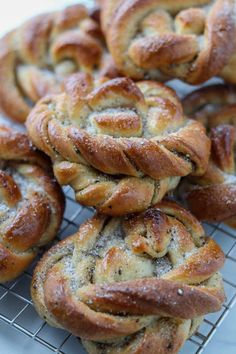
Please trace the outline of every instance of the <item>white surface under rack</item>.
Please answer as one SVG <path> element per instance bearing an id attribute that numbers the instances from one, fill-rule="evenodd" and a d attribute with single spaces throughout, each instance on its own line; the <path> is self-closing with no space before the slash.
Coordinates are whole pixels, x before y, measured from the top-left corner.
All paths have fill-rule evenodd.
<path id="1" fill-rule="evenodd" d="M 86 354 L 81 345 L 79 339 L 62 330 L 53 328 L 40 319 L 34 309 L 30 296 L 30 283 L 34 267 L 41 254 L 30 268 L 14 281 L 0 286 L 0 354 L 23 354 L 27 353 L 42 354 L 58 353 L 63 354 Z M 207 316 L 196 334 L 189 339 L 181 351 L 181 354 L 220 354 L 224 353 L 231 354 L 236 354 L 236 232 L 223 224 L 204 224 L 205 229 L 208 235 L 214 238 L 221 246 L 226 255 L 226 261 L 222 271 L 227 299 L 221 311 Z M 41 12 L 49 11 L 77 2 L 73 0 L 41 0 L 37 2 L 30 0 L 10 0 L 4 1 L 0 0 L 0 35 L 18 25 L 28 17 Z M 76 231 L 81 223 L 93 214 L 93 209 L 85 208 L 74 201 L 73 191 L 68 187 L 64 188 L 66 196 L 66 209 L 61 229 L 58 235 L 58 239 L 62 239 Z M 179 96 L 191 89 L 186 85 L 175 83 Z M 84 3 L 91 5 L 92 1 L 84 1 Z"/>

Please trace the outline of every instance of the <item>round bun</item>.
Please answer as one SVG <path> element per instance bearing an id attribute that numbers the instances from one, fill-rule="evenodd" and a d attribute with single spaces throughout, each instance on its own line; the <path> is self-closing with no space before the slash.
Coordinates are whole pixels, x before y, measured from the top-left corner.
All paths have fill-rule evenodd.
<path id="1" fill-rule="evenodd" d="M 49 161 L 38 152 L 30 143 L 26 135 L 12 130 L 0 125 L 0 229 L 1 233 L 0 246 L 0 282 L 4 282 L 12 280 L 25 270 L 29 265 L 37 254 L 39 247 L 48 243 L 55 237 L 61 222 L 64 209 L 64 199 L 63 194 L 59 186 L 52 177 L 48 167 Z"/>
<path id="2" fill-rule="evenodd" d="M 184 191 L 183 195 L 186 200 L 191 210 L 200 220 L 211 221 L 223 221 L 232 227 L 236 227 L 236 171 L 235 167 L 236 107 L 236 88 L 232 86 L 222 85 L 213 85 L 195 91 L 186 97 L 183 101 L 184 109 L 187 115 L 201 121 L 206 127 L 209 132 L 209 136 L 211 139 L 211 158 L 206 172 L 203 176 L 191 178 L 180 188 Z"/>
<path id="3" fill-rule="evenodd" d="M 104 41 L 99 24 L 96 20 L 96 13 L 89 14 L 88 10 L 82 5 L 74 5 L 68 7 L 61 11 L 43 14 L 32 18 L 13 31 L 7 34 L 0 42 L 0 78 L 1 82 L 0 91 L 0 108 L 7 116 L 19 122 L 24 122 L 32 107 L 40 98 L 49 93 L 53 93 L 60 92 L 63 79 L 71 73 L 80 71 L 93 73 L 95 75 L 115 76 L 118 74 L 115 68 L 113 61 L 106 50 Z"/>
<path id="4" fill-rule="evenodd" d="M 143 210 L 161 200 L 165 193 L 176 186 L 180 178 L 189 174 L 200 175 L 204 173 L 207 166 L 210 150 L 210 142 L 205 133 L 205 129 L 202 124 L 194 120 L 187 119 L 183 116 L 182 107 L 176 95 L 172 89 L 153 81 L 143 81 L 135 84 L 130 78 L 118 78 L 111 80 L 100 80 L 94 81 L 88 74 L 75 74 L 66 80 L 64 93 L 47 97 L 41 100 L 30 113 L 26 123 L 29 135 L 36 146 L 50 156 L 54 163 L 54 172 L 60 184 L 70 184 L 75 191 L 77 200 L 82 204 L 94 206 L 100 211 L 107 214 L 118 215 Z"/>
<path id="5" fill-rule="evenodd" d="M 108 46 L 118 68 L 127 75 L 136 79 L 147 77 L 164 80 L 171 78 L 178 78 L 192 84 L 199 84 L 216 75 L 220 75 L 224 68 L 223 76 L 229 79 L 233 77 L 236 83 L 236 77 L 234 73 L 235 63 L 235 38 L 236 34 L 235 11 L 235 2 L 231 0 L 185 0 L 181 1 L 171 0 L 103 0 L 101 2 L 102 12 L 101 16 L 103 29 L 107 40 Z"/>
<path id="6" fill-rule="evenodd" d="M 206 238 L 199 222 L 187 211 L 172 201 L 164 201 L 140 214 L 133 214 L 126 217 L 112 218 L 100 215 L 96 215 L 81 226 L 77 233 L 54 246 L 41 259 L 35 270 L 32 283 L 32 299 L 39 314 L 51 325 L 63 328 L 82 338 L 83 343 L 89 354 L 114 353 L 176 354 L 189 336 L 193 333 L 201 322 L 205 314 L 220 310 L 224 297 L 221 277 L 218 272 L 224 262 L 224 254 L 214 240 Z"/>

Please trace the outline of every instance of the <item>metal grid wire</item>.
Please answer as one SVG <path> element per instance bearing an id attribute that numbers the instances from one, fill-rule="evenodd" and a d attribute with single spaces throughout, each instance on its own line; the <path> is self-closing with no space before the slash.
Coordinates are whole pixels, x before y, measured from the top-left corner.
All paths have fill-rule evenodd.
<path id="1" fill-rule="evenodd" d="M 68 332 L 50 327 L 47 323 L 40 319 L 34 309 L 29 292 L 33 269 L 40 255 L 32 266 L 16 280 L 0 286 L 0 326 L 2 321 L 13 327 L 39 343 L 50 350 L 55 353 L 65 354 L 84 353 L 78 338 L 72 336 Z M 221 311 L 215 314 L 211 314 L 207 316 L 197 332 L 188 340 L 181 352 L 183 354 L 197 354 L 202 353 L 207 344 L 222 323 L 236 301 L 236 285 L 234 272 L 232 272 L 232 266 L 235 270 L 236 264 L 236 232 L 222 224 L 205 224 L 204 226 L 208 235 L 212 237 L 220 244 L 226 255 L 226 260 L 225 265 L 222 271 L 227 299 Z M 66 196 L 66 209 L 63 222 L 57 239 L 62 239 L 76 231 L 82 222 L 93 214 L 92 209 L 82 207 L 73 200 L 73 192 L 68 186 L 64 189 Z"/>
<path id="2" fill-rule="evenodd" d="M 43 250 L 28 270 L 24 272 L 21 276 L 12 282 L 4 284 L 0 284 L 0 325 L 7 324 L 12 331 L 15 329 L 32 340 L 37 342 L 41 348 L 40 353 L 46 348 L 48 349 L 47 353 L 52 352 L 60 354 L 84 354 L 85 352 L 82 348 L 79 339 L 60 329 L 52 328 L 38 316 L 34 309 L 30 295 L 30 284 L 34 267 L 41 256 Z M 207 348 L 207 344 L 214 335 L 236 302 L 236 282 L 235 271 L 231 271 L 236 268 L 236 232 L 222 224 L 204 224 L 207 234 L 215 239 L 221 246 L 226 256 L 226 261 L 222 271 L 227 300 L 220 312 L 206 316 L 203 323 L 195 334 L 187 341 L 180 354 L 201 354 Z M 74 201 L 73 191 L 68 187 L 64 188 L 67 203 L 65 214 L 57 240 L 62 239 L 76 231 L 81 223 L 93 214 L 93 210 L 88 208 L 84 208 Z M 178 95 L 182 97 L 189 92 L 190 87 L 179 82 L 173 82 L 172 87 L 177 89 Z M 93 0 L 79 0 L 87 5 L 93 4 Z M 215 82 L 216 80 L 210 81 Z"/>
<path id="3" fill-rule="evenodd" d="M 75 337 L 63 330 L 50 327 L 47 323 L 40 318 L 34 309 L 30 295 L 30 286 L 33 270 L 35 266 L 45 249 L 39 253 L 39 254 L 29 269 L 18 278 L 12 282 L 0 284 L 0 329 L 3 322 L 37 342 L 44 348 L 48 348 L 49 351 L 59 354 L 85 354 L 79 339 Z M 227 299 L 220 312 L 206 316 L 203 323 L 198 330 L 186 343 L 179 354 L 198 354 L 202 353 L 213 336 L 228 314 L 230 310 L 236 302 L 236 285 L 235 272 L 230 271 L 236 267 L 236 232 L 221 223 L 217 224 L 209 224 L 205 223 L 204 226 L 207 234 L 215 239 L 222 248 L 226 256 L 226 261 L 222 272 Z M 56 240 L 56 242 L 76 232 L 80 224 L 95 213 L 91 208 L 83 207 L 74 201 L 74 193 L 70 187 L 66 187 L 64 190 L 66 197 L 66 208 L 62 224 Z M 177 80 L 173 80 L 168 84 L 177 91 L 179 97 L 183 97 L 194 88 Z M 18 130 L 23 128 L 8 121 L 0 113 L 0 119 L 3 119 L 4 123 L 12 126 L 13 124 Z M 93 6 L 93 0 L 79 0 L 89 6 Z M 221 80 L 215 79 L 211 79 L 208 84 L 219 82 Z"/>

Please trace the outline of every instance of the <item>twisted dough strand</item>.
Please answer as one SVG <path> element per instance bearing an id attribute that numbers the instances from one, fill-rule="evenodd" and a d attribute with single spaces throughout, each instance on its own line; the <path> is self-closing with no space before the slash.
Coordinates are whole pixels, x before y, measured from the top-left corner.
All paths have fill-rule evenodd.
<path id="1" fill-rule="evenodd" d="M 19 133 L 0 125 L 0 231 L 1 235 L 0 240 L 0 282 L 8 281 L 13 279 L 21 273 L 32 261 L 36 255 L 40 246 L 44 245 L 49 242 L 54 238 L 59 227 L 62 218 L 64 207 L 64 199 L 61 190 L 50 174 L 48 166 L 49 161 L 42 156 L 30 143 L 25 134 Z"/>
<path id="2" fill-rule="evenodd" d="M 220 276 L 217 272 L 224 262 L 224 256 L 218 245 L 212 240 L 205 238 L 203 228 L 192 215 L 175 203 L 164 201 L 141 214 L 131 215 L 125 218 L 114 218 L 98 215 L 85 223 L 76 234 L 59 243 L 46 253 L 35 270 L 32 285 L 32 297 L 37 310 L 51 325 L 64 328 L 81 337 L 88 353 L 152 353 L 155 346 L 155 353 L 177 353 L 184 342 L 197 327 L 206 313 L 219 310 L 224 298 Z"/>
<path id="3" fill-rule="evenodd" d="M 10 118 L 23 123 L 29 113 L 31 108 L 39 99 L 47 94 L 60 92 L 63 79 L 68 75 L 76 71 L 89 72 L 97 75 L 114 76 L 118 75 L 112 60 L 106 51 L 101 31 L 98 23 L 91 17 L 86 8 L 82 5 L 73 5 L 61 11 L 44 14 L 34 17 L 26 22 L 20 27 L 6 35 L 0 42 L 0 76 L 2 83 L 0 89 L 0 107 Z"/>
<path id="4" fill-rule="evenodd" d="M 193 213 L 201 220 L 218 221 L 223 221 L 233 227 L 236 227 L 236 223 L 235 219 L 236 213 L 236 181 L 235 158 L 236 98 L 236 90 L 234 86 L 220 85 L 215 85 L 197 90 L 186 97 L 183 102 L 184 109 L 187 115 L 195 118 L 203 123 L 208 129 L 212 144 L 211 153 L 211 158 L 206 172 L 203 176 L 191 178 L 191 184 L 186 184 L 184 188 L 187 201 Z"/>
<path id="5" fill-rule="evenodd" d="M 209 151 L 209 141 L 205 134 L 203 126 L 198 122 L 183 118 L 182 108 L 175 94 L 171 89 L 152 81 L 145 81 L 135 84 L 129 78 L 120 78 L 102 82 L 94 82 L 90 76 L 81 74 L 72 76 L 66 81 L 65 93 L 42 99 L 31 112 L 26 123 L 29 134 L 35 145 L 49 155 L 54 160 L 54 173 L 61 184 L 70 184 L 75 189 L 77 200 L 83 204 L 96 206 L 100 211 L 114 215 L 143 210 L 161 199 L 166 192 L 176 186 L 181 176 L 191 174 L 198 175 L 203 174 L 207 166 Z"/>
<path id="6" fill-rule="evenodd" d="M 171 77 L 176 77 L 192 84 L 202 83 L 215 75 L 219 75 L 230 60 L 230 67 L 234 66 L 231 57 L 235 52 L 236 46 L 235 38 L 236 30 L 235 16 L 236 9 L 235 0 L 203 0 L 199 1 L 193 0 L 176 1 L 146 0 L 105 0 L 101 2 L 102 12 L 102 26 L 107 40 L 108 46 L 118 68 L 131 77 L 137 79 L 148 77 L 156 79 L 165 80 Z M 230 77 L 229 71 L 233 71 L 229 68 L 223 72 L 224 77 Z"/>

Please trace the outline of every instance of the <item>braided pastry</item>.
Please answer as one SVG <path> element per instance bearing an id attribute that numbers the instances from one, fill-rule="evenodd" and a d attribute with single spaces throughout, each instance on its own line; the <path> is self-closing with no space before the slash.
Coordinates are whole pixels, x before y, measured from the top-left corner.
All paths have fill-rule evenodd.
<path id="1" fill-rule="evenodd" d="M 236 133 L 236 88 L 231 86 L 221 85 L 214 85 L 197 90 L 186 97 L 183 102 L 184 108 L 187 115 L 203 122 L 208 129 L 212 144 L 211 159 L 206 173 L 201 177 L 195 177 L 184 184 L 185 193 L 185 197 L 192 212 L 201 220 L 216 221 L 223 221 L 232 227 L 236 227 L 236 182 L 235 153 L 236 143 L 235 139 Z"/>
<path id="2" fill-rule="evenodd" d="M 147 77 L 164 80 L 172 77 L 179 78 L 189 83 L 194 84 L 203 82 L 214 76 L 219 74 L 226 65 L 234 59 L 230 58 L 236 50 L 236 11 L 235 0 L 185 0 L 181 1 L 171 0 L 104 0 L 101 1 L 102 11 L 101 19 L 108 46 L 118 68 L 131 77 L 137 79 Z"/>
<path id="3" fill-rule="evenodd" d="M 82 338 L 84 346 L 90 354 L 144 353 L 149 354 L 177 353 L 188 337 L 196 330 L 205 314 L 219 310 L 224 299 L 221 277 L 217 272 L 224 262 L 224 254 L 214 240 L 205 237 L 201 225 L 191 214 L 174 202 L 164 201 L 141 214 L 133 214 L 123 218 L 109 218 L 101 215 L 97 215 L 82 225 L 77 233 L 54 246 L 43 257 L 35 269 L 31 288 L 33 301 L 39 314 L 52 326 L 64 328 Z"/>
<path id="4" fill-rule="evenodd" d="M 111 58 L 106 52 L 101 31 L 99 25 L 94 19 L 90 17 L 86 8 L 82 5 L 73 5 L 62 11 L 40 15 L 33 18 L 26 22 L 20 27 L 5 36 L 0 43 L 0 78 L 1 82 L 0 91 L 0 107 L 7 115 L 17 121 L 24 122 L 33 104 L 46 94 L 60 92 L 61 88 L 61 83 L 66 76 L 76 71 L 80 71 L 93 73 L 97 75 L 103 75 L 114 76 L 118 75 Z"/>
<path id="5" fill-rule="evenodd" d="M 136 86 L 129 78 L 119 78 L 103 82 L 94 82 L 91 77 L 85 74 L 74 74 L 65 82 L 65 93 L 44 98 L 35 107 L 31 112 L 26 123 L 28 131 L 32 140 L 36 146 L 50 156 L 54 162 L 54 172 L 60 184 L 70 184 L 75 191 L 77 200 L 82 204 L 96 207 L 100 212 L 112 215 L 118 215 L 143 210 L 162 199 L 166 192 L 176 186 L 180 178 L 191 173 L 195 175 L 203 174 L 207 166 L 210 147 L 210 140 L 206 137 L 204 127 L 198 122 L 183 117 L 181 104 L 172 90 L 158 83 L 150 81 L 139 82 Z"/>
<path id="6" fill-rule="evenodd" d="M 47 167 L 48 161 L 30 144 L 26 135 L 12 130 L 0 125 L 0 231 L 1 235 L 0 242 L 0 282 L 12 280 L 28 267 L 36 255 L 39 247 L 51 241 L 55 236 L 61 222 L 64 208 L 64 199 L 60 188 L 56 182 L 52 179 Z"/>

